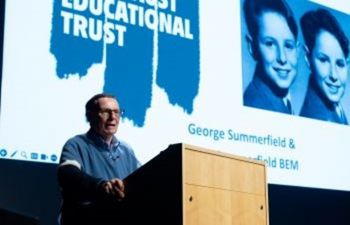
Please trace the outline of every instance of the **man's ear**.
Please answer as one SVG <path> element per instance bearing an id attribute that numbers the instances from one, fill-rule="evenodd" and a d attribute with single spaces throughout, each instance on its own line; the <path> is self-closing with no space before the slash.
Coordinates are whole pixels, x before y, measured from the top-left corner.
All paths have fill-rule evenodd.
<path id="1" fill-rule="evenodd" d="M 311 54 L 307 46 L 305 45 L 303 45 L 303 49 L 305 53 L 304 55 L 304 59 L 306 63 L 310 70 L 311 70 L 310 60 L 311 56 Z"/>
<path id="2" fill-rule="evenodd" d="M 245 38 L 247 42 L 248 50 L 251 56 L 256 60 L 256 51 L 255 53 L 256 49 L 255 50 L 254 45 L 253 40 L 251 36 L 247 34 L 245 37 Z"/>

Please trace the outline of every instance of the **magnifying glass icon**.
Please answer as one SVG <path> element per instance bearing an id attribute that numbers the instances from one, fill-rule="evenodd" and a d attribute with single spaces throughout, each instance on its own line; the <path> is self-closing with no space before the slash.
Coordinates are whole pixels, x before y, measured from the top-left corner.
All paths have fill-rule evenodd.
<path id="1" fill-rule="evenodd" d="M 27 156 L 25 151 L 22 151 L 21 154 L 22 157 L 26 159 L 27 159 Z"/>

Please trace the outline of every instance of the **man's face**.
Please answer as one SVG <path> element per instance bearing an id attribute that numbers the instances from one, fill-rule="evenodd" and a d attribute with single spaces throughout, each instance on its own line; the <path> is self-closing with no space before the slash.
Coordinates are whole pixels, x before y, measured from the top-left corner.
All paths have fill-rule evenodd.
<path id="1" fill-rule="evenodd" d="M 258 59 L 268 77 L 275 85 L 281 89 L 288 89 L 294 80 L 296 75 L 297 59 L 297 43 L 289 27 L 285 18 L 281 15 L 275 12 L 264 12 L 259 19 L 259 30 L 257 38 L 258 46 Z"/>
<path id="2" fill-rule="evenodd" d="M 91 125 L 94 130 L 104 138 L 107 139 L 112 137 L 117 131 L 119 123 L 120 117 L 120 110 L 118 102 L 114 99 L 112 98 L 104 97 L 97 100 L 97 103 L 99 107 L 96 113 L 96 120 L 93 121 Z"/>
<path id="3" fill-rule="evenodd" d="M 339 102 L 344 93 L 348 70 L 348 63 L 345 57 L 341 47 L 338 41 L 335 36 L 328 32 L 323 30 L 316 37 L 315 44 L 314 48 L 311 53 L 310 66 L 311 66 L 312 74 L 316 80 L 316 82 L 319 87 L 321 91 L 328 100 L 335 103 Z"/>

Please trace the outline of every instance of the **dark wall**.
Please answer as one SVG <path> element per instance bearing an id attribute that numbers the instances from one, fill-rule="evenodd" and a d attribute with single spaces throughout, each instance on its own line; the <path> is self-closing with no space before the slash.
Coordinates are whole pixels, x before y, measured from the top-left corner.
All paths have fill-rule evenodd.
<path id="1" fill-rule="evenodd" d="M 332 224 L 341 225 L 350 225 L 350 192 L 330 190 L 286 186 L 276 185 L 269 185 L 270 225 L 328 225 Z"/>
<path id="2" fill-rule="evenodd" d="M 60 203 L 60 197 L 59 188 L 56 179 L 56 164 L 37 163 L 22 161 L 17 161 L 0 159 L 0 208 L 15 212 L 25 216 L 33 217 L 39 220 L 41 225 L 57 225 L 57 219 Z M 307 188 L 276 185 L 269 185 L 269 203 L 270 225 L 328 225 L 332 224 L 343 225 L 350 225 L 350 192 Z"/>
<path id="3" fill-rule="evenodd" d="M 32 217 L 38 219 L 41 225 L 57 225 L 57 219 L 60 203 L 60 194 L 56 178 L 56 170 L 57 164 L 38 163 L 0 159 L 0 209 L 4 209 L 27 217 Z M 2 221 L 0 216 L 0 225 Z"/>

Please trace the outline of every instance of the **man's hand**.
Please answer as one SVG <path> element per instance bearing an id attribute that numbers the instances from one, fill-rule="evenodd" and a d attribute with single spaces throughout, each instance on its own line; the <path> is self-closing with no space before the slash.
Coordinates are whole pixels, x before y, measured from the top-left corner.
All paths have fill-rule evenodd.
<path id="1" fill-rule="evenodd" d="M 103 184 L 103 188 L 106 193 L 110 195 L 113 195 L 119 201 L 121 201 L 125 196 L 124 189 L 125 189 L 123 181 L 117 178 L 115 178 L 108 181 Z"/>

